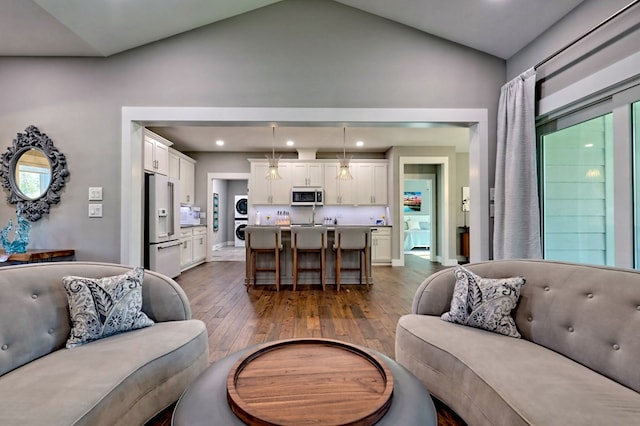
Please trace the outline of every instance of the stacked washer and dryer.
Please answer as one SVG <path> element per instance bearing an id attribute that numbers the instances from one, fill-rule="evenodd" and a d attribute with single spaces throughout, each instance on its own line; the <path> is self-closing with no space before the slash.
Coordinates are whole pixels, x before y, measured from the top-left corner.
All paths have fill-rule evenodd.
<path id="1" fill-rule="evenodd" d="M 235 218 L 234 222 L 235 236 L 235 247 L 245 247 L 245 228 L 248 224 L 248 195 L 235 195 L 235 205 L 234 212 Z"/>

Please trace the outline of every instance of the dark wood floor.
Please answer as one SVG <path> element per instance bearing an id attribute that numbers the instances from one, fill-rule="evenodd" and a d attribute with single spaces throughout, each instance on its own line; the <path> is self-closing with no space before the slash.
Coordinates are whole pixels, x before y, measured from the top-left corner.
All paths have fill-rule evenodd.
<path id="1" fill-rule="evenodd" d="M 246 290 L 244 284 L 245 262 L 209 262 L 183 273 L 177 279 L 189 298 L 194 317 L 205 322 L 209 332 L 210 361 L 214 362 L 236 351 L 255 344 L 282 339 L 305 337 L 320 337 L 340 340 L 374 349 L 394 359 L 395 329 L 399 317 L 410 312 L 413 295 L 422 281 L 433 272 L 443 269 L 441 265 L 430 262 L 417 256 L 406 255 L 404 267 L 377 266 L 373 268 L 374 284 L 368 292 L 365 286 L 343 286 L 339 293 L 332 284 L 323 292 L 319 286 L 299 286 L 296 292 L 286 286 L 275 292 L 275 286 L 260 286 Z M 459 419 L 444 406 L 438 404 L 439 425 L 464 425 Z M 168 425 L 170 416 L 165 413 L 147 424 L 153 426 Z"/>

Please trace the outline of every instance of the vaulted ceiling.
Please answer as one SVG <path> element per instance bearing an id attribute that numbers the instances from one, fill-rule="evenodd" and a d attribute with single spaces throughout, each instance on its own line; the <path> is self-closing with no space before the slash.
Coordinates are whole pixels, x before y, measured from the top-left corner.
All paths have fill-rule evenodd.
<path id="1" fill-rule="evenodd" d="M 2 0 L 0 7 L 0 56 L 108 56 L 180 33 L 276 3 L 281 0 L 138 0 L 134 1 L 78 0 Z M 338 2 L 502 58 L 507 59 L 525 46 L 584 0 L 532 0 L 335 0 Z"/>
<path id="2" fill-rule="evenodd" d="M 106 57 L 184 32 L 276 3 L 281 0 L 2 0 L 0 7 L 0 56 L 29 56 Z M 336 0 L 336 2 L 379 16 L 501 58 L 507 59 L 524 47 L 583 1 L 579 0 L 372 0 Z M 176 142 L 176 147 L 184 151 L 210 151 L 213 139 L 243 141 L 215 149 L 222 151 L 256 151 L 271 147 L 272 140 L 271 129 L 267 127 L 227 127 L 221 128 L 172 126 L 154 129 L 161 135 Z M 367 141 L 363 150 L 382 151 L 388 149 L 390 141 L 409 146 L 441 143 L 444 139 L 455 146 L 458 151 L 464 151 L 468 138 L 465 128 L 435 126 L 419 128 L 369 128 L 349 129 L 347 137 L 350 149 L 357 139 Z M 343 148 L 342 128 L 307 128 L 278 129 L 278 144 L 285 150 L 307 147 Z M 286 148 L 283 142 L 293 139 L 297 146 Z"/>

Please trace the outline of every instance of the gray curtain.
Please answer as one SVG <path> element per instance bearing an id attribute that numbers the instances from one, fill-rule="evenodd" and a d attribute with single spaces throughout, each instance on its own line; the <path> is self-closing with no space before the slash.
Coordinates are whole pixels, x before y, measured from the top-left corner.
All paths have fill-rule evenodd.
<path id="1" fill-rule="evenodd" d="M 535 90 L 536 74 L 534 69 L 530 69 L 502 87 L 498 111 L 495 186 L 494 259 L 541 259 L 540 219 L 536 152 L 535 121 Z"/>

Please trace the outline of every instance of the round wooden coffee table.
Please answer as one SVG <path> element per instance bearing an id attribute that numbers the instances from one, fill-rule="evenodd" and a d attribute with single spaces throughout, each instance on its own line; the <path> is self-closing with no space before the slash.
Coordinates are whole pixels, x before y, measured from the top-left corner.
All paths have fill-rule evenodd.
<path id="1" fill-rule="evenodd" d="M 208 367 L 182 395 L 175 408 L 172 424 L 176 426 L 221 425 L 356 425 L 363 426 L 370 425 L 437 426 L 437 419 L 432 400 L 422 384 L 409 372 L 390 358 L 376 351 L 333 340 L 323 339 L 292 339 L 255 346 L 232 354 Z"/>

